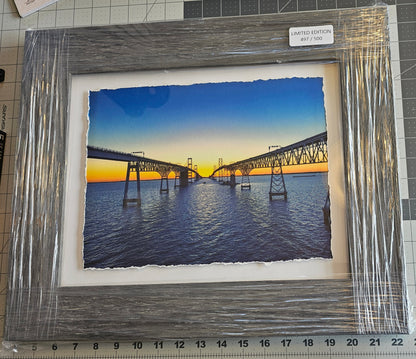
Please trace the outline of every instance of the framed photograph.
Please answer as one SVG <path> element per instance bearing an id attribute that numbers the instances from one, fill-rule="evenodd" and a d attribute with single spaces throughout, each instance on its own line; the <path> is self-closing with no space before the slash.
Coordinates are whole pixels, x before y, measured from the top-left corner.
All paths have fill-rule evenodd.
<path id="1" fill-rule="evenodd" d="M 407 332 L 407 307 L 402 250 L 402 240 L 386 9 L 378 8 L 326 12 L 325 16 L 310 13 L 260 16 L 241 18 L 72 29 L 31 31 L 26 34 L 21 125 L 16 181 L 6 338 L 11 341 L 68 340 L 83 338 L 163 338 L 250 335 Z M 334 43 L 321 45 L 289 47 L 289 28 L 305 26 L 333 25 Z"/>
<path id="2" fill-rule="evenodd" d="M 73 175 L 67 182 L 61 279 L 62 286 L 207 282 L 344 278 L 350 274 L 346 234 L 339 75 L 338 64 L 289 64 L 206 68 L 117 74 L 117 89 L 107 89 L 113 75 L 80 75 L 72 78 L 72 103 L 68 135 L 70 144 L 67 167 Z M 248 177 L 241 175 L 242 167 L 235 172 L 232 183 L 225 169 L 217 166 L 218 162 L 235 163 L 243 156 L 247 157 L 246 163 L 251 167 Z M 284 173 L 271 173 L 270 161 L 277 156 L 283 164 Z M 269 149 L 267 144 L 280 139 L 287 149 Z M 260 153 L 265 161 L 259 166 L 251 157 Z M 137 164 L 139 168 L 134 168 L 135 179 L 130 178 L 131 167 Z M 271 192 L 286 191 L 272 199 Z M 143 152 L 132 151 L 140 144 Z M 328 212 L 323 211 L 327 202 Z"/>

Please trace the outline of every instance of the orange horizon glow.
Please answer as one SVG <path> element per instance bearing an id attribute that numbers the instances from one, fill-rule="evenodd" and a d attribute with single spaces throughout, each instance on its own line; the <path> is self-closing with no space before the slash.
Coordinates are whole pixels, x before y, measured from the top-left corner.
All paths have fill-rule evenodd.
<path id="1" fill-rule="evenodd" d="M 88 162 L 86 174 L 87 183 L 114 182 L 125 181 L 126 177 L 127 166 L 127 162 L 122 162 L 103 160 L 89 159 Z M 310 173 L 315 172 L 328 172 L 328 163 L 319 163 L 317 164 L 311 164 L 288 166 L 282 168 L 284 174 Z M 157 172 L 140 172 L 140 180 L 156 180 L 162 178 Z M 202 177 L 208 177 L 213 173 L 212 166 L 201 166 L 198 171 Z M 270 168 L 265 168 L 263 169 L 255 169 L 250 172 L 250 175 L 263 175 L 270 174 Z M 136 180 L 136 173 L 130 173 L 130 180 Z M 175 175 L 172 171 L 169 175 L 169 179 L 174 179 Z M 239 176 L 241 175 L 240 171 L 237 171 L 236 175 Z"/>
<path id="2" fill-rule="evenodd" d="M 323 77 L 277 78 L 220 82 L 223 79 L 188 85 L 178 85 L 105 89 L 89 92 L 89 117 L 88 145 L 126 153 L 142 152 L 146 158 L 179 164 L 187 168 L 188 159 L 192 159 L 193 165 L 197 165 L 199 174 L 203 177 L 209 177 L 222 158 L 224 165 L 266 153 L 270 145 L 284 147 L 326 130 L 324 93 L 323 95 Z M 86 178 L 88 182 L 124 181 L 126 176 L 127 162 L 92 162 L 89 158 Z M 305 167 L 284 168 L 284 173 L 297 173 L 322 171 L 322 165 L 309 165 Z M 140 172 L 140 180 L 160 179 L 159 173 L 148 173 Z M 271 169 L 260 169 L 260 173 L 269 174 Z M 260 174 L 256 169 L 252 174 Z M 170 178 L 174 178 L 174 173 L 170 173 Z"/>

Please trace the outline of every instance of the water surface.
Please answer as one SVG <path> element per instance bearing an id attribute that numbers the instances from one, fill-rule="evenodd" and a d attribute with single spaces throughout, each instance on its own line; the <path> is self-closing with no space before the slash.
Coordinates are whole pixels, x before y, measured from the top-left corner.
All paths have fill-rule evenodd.
<path id="1" fill-rule="evenodd" d="M 327 194 L 327 173 L 319 173 L 311 176 L 285 175 L 286 186 L 288 193 L 287 201 L 280 199 L 270 201 L 268 196 L 270 181 L 270 176 L 250 176 L 251 190 L 241 190 L 239 186 L 232 188 L 209 179 L 203 179 L 183 188 L 174 188 L 174 181 L 169 181 L 169 193 L 159 193 L 160 181 L 141 181 L 141 207 L 130 204 L 126 209 L 123 205 L 124 182 L 102 183 L 89 183 L 87 187 L 84 240 L 84 259 L 86 268 L 107 268 L 154 265 L 205 264 L 219 262 L 248 262 L 259 261 L 266 262 L 284 260 L 314 258 L 331 258 L 329 229 L 324 223 L 322 210 Z M 135 198 L 136 182 L 130 182 L 129 197 Z"/>

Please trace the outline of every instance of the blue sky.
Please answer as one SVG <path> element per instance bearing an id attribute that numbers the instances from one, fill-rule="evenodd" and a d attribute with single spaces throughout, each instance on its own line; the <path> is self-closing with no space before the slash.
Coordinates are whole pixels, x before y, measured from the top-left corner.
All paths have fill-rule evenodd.
<path id="1" fill-rule="evenodd" d="M 184 164 L 189 156 L 195 163 L 212 169 L 221 156 L 228 163 L 266 152 L 269 145 L 286 145 L 314 135 L 326 130 L 322 78 L 289 78 L 263 81 L 196 84 L 187 86 L 142 87 L 112 90 L 102 90 L 90 93 L 89 127 L 88 144 L 125 152 L 144 151 L 148 157 L 166 161 Z"/>

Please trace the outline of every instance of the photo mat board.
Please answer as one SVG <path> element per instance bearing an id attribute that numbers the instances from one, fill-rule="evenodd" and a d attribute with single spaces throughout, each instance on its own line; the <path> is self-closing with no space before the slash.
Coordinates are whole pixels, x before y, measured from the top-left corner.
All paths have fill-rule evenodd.
<path id="1" fill-rule="evenodd" d="M 312 13 L 256 16 L 240 18 L 87 28 L 29 31 L 26 38 L 19 147 L 17 156 L 14 212 L 5 339 L 11 341 L 68 340 L 86 338 L 175 338 L 225 336 L 342 333 L 404 333 L 408 331 L 408 313 L 404 276 L 401 225 L 386 7 Z M 71 79 L 78 75 L 93 73 L 98 74 L 234 66 L 248 66 L 300 62 L 329 62 L 338 62 L 340 77 L 347 234 L 350 260 L 350 277 L 345 279 L 298 281 L 265 281 L 108 286 L 62 286 L 60 277 L 63 254 L 64 203 L 67 179 L 69 109 L 71 105 Z M 305 25 L 333 24 L 335 37 L 334 44 L 307 48 L 290 48 L 288 44 L 288 28 Z M 303 304 L 293 307 L 293 299 Z"/>
<path id="2" fill-rule="evenodd" d="M 63 250 L 61 280 L 62 286 L 236 281 L 346 278 L 349 274 L 349 269 L 345 222 L 345 204 L 338 64 L 276 65 L 138 73 L 134 75 L 115 74 L 106 76 L 84 75 L 72 78 L 72 103 L 69 133 L 68 165 L 71 176 L 67 183 Z M 280 130 L 280 141 L 295 142 L 328 130 L 328 152 L 331 171 L 328 175 L 328 158 L 315 159 L 317 163 L 288 167 L 290 173 L 283 175 L 289 199 L 280 198 L 269 200 L 270 168 L 256 170 L 261 176 L 251 176 L 253 189 L 248 192 L 239 187 L 242 177 L 238 171 L 235 187 L 209 179 L 219 150 L 233 154 L 238 159 L 249 150 L 252 142 L 251 155 L 268 151 L 264 136 L 275 143 Z M 127 151 L 146 141 L 147 149 L 173 162 L 187 158 L 187 151 L 198 155 L 193 160 L 200 160 L 200 171 L 205 177 L 184 188 L 176 187 L 172 172 L 169 192 L 159 193 L 160 174 L 141 172 L 141 205 L 122 206 L 127 163 L 122 161 L 87 159 L 87 152 L 79 153 L 87 143 L 102 149 L 109 146 Z M 154 94 L 155 85 L 170 86 L 160 91 L 172 91 L 167 113 L 159 105 L 148 109 L 129 92 L 140 94 L 150 88 Z M 332 224 L 326 224 L 323 209 L 330 189 Z M 242 103 L 251 95 L 252 116 L 245 115 L 248 106 Z M 161 117 L 168 119 L 159 126 L 149 124 L 146 115 L 156 122 Z M 101 96 L 94 105 L 84 99 L 92 94 Z M 96 90 L 116 81 L 115 90 Z M 136 183 L 130 183 L 131 196 L 137 196 Z M 213 103 L 204 101 L 207 96 L 220 109 L 209 110 Z M 194 103 L 188 104 L 189 92 L 194 92 Z M 263 123 L 264 128 L 258 136 L 254 131 Z M 238 97 L 230 102 L 231 92 L 238 92 Z M 93 264 L 85 265 L 84 261 L 89 255 Z M 84 206 L 86 196 L 92 202 L 89 207 Z M 247 208 L 254 199 L 255 204 L 250 213 Z M 216 96 L 228 98 L 221 104 Z M 214 237 L 208 228 L 214 228 L 217 233 Z M 86 129 L 88 112 L 90 127 Z M 119 98 L 120 85 L 124 96 Z"/>

